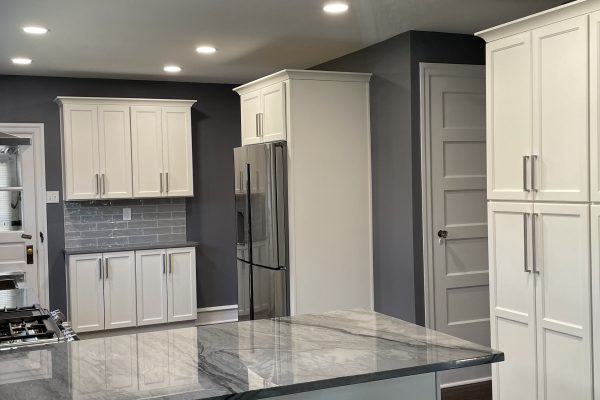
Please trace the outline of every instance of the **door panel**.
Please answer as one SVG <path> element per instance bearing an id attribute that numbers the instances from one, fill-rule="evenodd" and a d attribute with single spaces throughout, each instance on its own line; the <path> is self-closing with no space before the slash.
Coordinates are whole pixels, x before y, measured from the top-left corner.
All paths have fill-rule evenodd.
<path id="1" fill-rule="evenodd" d="M 196 261 L 194 248 L 167 249 L 168 267 L 168 321 L 171 322 L 189 320 L 194 320 L 197 318 L 196 293 Z"/>
<path id="2" fill-rule="evenodd" d="M 193 178 L 191 130 L 191 116 L 189 107 L 162 107 L 163 154 L 163 158 L 165 167 L 165 184 L 164 191 L 167 196 L 193 196 Z"/>
<path id="3" fill-rule="evenodd" d="M 533 42 L 533 155 L 539 156 L 533 160 L 535 184 L 535 200 L 557 201 L 587 201 L 589 196 L 588 133 L 588 38 L 587 15 L 567 20 L 534 30 L 532 34 Z"/>
<path id="4" fill-rule="evenodd" d="M 489 43 L 486 48 L 487 96 L 487 171 L 488 175 L 487 186 L 488 200 L 532 200 L 532 194 L 529 190 L 530 186 L 530 160 L 523 161 L 523 157 L 532 155 L 532 104 L 531 45 L 530 33 L 524 33 Z"/>
<path id="5" fill-rule="evenodd" d="M 600 123 L 600 35 L 600 11 L 590 14 L 590 86 L 590 152 L 591 156 L 590 161 L 590 181 L 591 185 L 590 189 L 591 193 L 590 196 L 592 201 L 596 202 L 600 202 L 600 139 L 599 135 Z"/>
<path id="6" fill-rule="evenodd" d="M 167 322 L 167 295 L 166 262 L 166 254 L 165 250 L 149 250 L 145 251 L 136 251 L 136 282 L 137 304 L 137 321 L 138 325 L 147 325 Z"/>
<path id="7" fill-rule="evenodd" d="M 257 118 L 261 111 L 261 103 L 260 90 L 257 90 L 240 96 L 241 106 L 242 142 L 242 146 L 253 144 L 260 143 L 261 139 L 259 135 Z"/>
<path id="8" fill-rule="evenodd" d="M 82 105 L 70 105 L 63 106 L 63 117 L 62 122 L 64 130 L 63 141 L 64 178 L 65 190 L 64 196 L 66 200 L 75 200 L 94 199 L 100 197 L 98 180 L 99 166 L 98 106 Z"/>
<path id="9" fill-rule="evenodd" d="M 532 219 L 533 205 L 529 203 L 499 203 L 489 202 L 489 253 L 490 281 L 491 325 L 491 347 L 502 349 L 506 356 L 506 360 L 492 366 L 494 400 L 511 400 L 515 399 L 530 400 L 537 400 L 535 305 L 535 277 L 532 271 Z"/>
<path id="10" fill-rule="evenodd" d="M 105 329 L 111 329 L 136 326 L 136 292 L 135 259 L 134 252 L 104 253 L 104 293 Z"/>
<path id="11" fill-rule="evenodd" d="M 83 332 L 100 330 L 104 330 L 104 292 L 102 262 L 102 254 L 88 254 L 84 255 L 75 255 L 69 257 L 69 286 L 70 290 L 69 297 L 69 315 L 72 321 L 73 328 L 77 332 Z"/>
<path id="12" fill-rule="evenodd" d="M 261 135 L 263 142 L 268 142 L 286 140 L 286 89 L 286 82 L 281 82 L 261 89 L 261 99 L 263 112 L 262 119 L 262 133 Z"/>
<path id="13" fill-rule="evenodd" d="M 132 172 L 131 149 L 130 111 L 128 106 L 111 105 L 111 106 L 98 106 L 99 136 L 99 152 L 100 164 L 99 171 L 101 175 L 101 198 L 128 198 L 132 197 Z"/>
<path id="14" fill-rule="evenodd" d="M 434 305 L 432 327 L 443 332 L 485 345 L 489 345 L 489 294 L 487 244 L 486 175 L 485 167 L 485 72 L 482 66 L 436 66 L 432 65 L 424 68 L 427 94 L 425 115 L 429 148 L 432 232 L 434 236 L 430 245 L 433 255 L 433 275 Z M 439 375 L 442 384 L 491 376 L 489 366 L 478 368 L 450 371 Z M 447 232 L 447 238 L 438 238 L 437 231 Z M 468 254 L 461 250 L 470 249 Z"/>
<path id="15" fill-rule="evenodd" d="M 592 384 L 590 282 L 589 237 L 589 206 L 569 204 L 536 204 L 534 206 L 535 243 L 536 255 L 533 265 L 537 272 L 536 283 L 536 305 L 537 343 L 539 370 L 538 388 L 541 398 L 554 400 L 569 398 L 585 400 L 593 398 Z"/>
<path id="16" fill-rule="evenodd" d="M 600 314 L 595 310 L 600 310 L 600 205 L 591 205 L 591 276 L 592 282 L 591 286 L 592 302 L 593 328 L 593 337 L 592 341 L 594 348 L 594 368 L 596 372 L 594 375 L 594 386 L 600 389 L 600 373 L 596 373 L 600 370 Z"/>
<path id="17" fill-rule="evenodd" d="M 163 162 L 163 141 L 161 117 L 161 107 L 155 106 L 131 106 L 132 160 L 133 182 L 133 193 L 134 197 L 159 197 L 163 196 L 164 189 Z"/>

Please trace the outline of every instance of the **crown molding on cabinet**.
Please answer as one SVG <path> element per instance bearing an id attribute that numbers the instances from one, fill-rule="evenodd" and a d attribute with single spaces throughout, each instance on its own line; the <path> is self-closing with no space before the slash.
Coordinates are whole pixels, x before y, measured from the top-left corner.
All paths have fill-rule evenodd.
<path id="1" fill-rule="evenodd" d="M 156 99 L 134 98 L 116 98 L 92 97 L 57 96 L 54 101 L 61 106 L 67 104 L 75 104 L 111 105 L 118 104 L 122 105 L 139 106 L 147 105 L 148 106 L 188 106 L 190 107 L 197 102 L 197 100 L 185 99 Z"/>

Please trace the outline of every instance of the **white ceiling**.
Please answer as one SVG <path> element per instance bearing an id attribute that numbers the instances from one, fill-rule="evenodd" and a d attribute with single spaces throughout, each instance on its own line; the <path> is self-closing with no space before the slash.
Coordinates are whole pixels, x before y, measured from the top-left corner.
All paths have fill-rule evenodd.
<path id="1" fill-rule="evenodd" d="M 15 74 L 84 77 L 99 77 L 237 83 L 247 81 L 284 68 L 305 68 L 343 55 L 409 30 L 424 30 L 473 34 L 477 31 L 561 4 L 565 0 L 348 0 L 351 10 L 343 15 L 331 16 L 323 13 L 322 6 L 325 0 L 0 0 L 0 74 Z M 26 35 L 21 28 L 26 25 L 40 25 L 52 29 L 46 36 Z M 211 44 L 218 48 L 217 54 L 207 56 L 197 54 L 193 49 L 200 44 Z M 178 75 L 168 75 L 161 70 L 168 63 L 179 64 L 183 70 Z M 18 56 L 33 58 L 33 65 L 15 66 L 9 60 Z"/>

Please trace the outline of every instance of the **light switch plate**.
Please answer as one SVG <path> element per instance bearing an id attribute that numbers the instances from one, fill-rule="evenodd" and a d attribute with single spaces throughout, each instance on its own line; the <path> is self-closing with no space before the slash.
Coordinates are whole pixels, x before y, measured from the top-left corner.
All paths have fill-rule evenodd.
<path id="1" fill-rule="evenodd" d="M 123 208 L 123 220 L 126 221 L 130 221 L 131 219 L 131 208 Z"/>
<path id="2" fill-rule="evenodd" d="M 47 191 L 46 198 L 46 203 L 50 204 L 51 203 L 58 203 L 60 202 L 59 191 Z"/>

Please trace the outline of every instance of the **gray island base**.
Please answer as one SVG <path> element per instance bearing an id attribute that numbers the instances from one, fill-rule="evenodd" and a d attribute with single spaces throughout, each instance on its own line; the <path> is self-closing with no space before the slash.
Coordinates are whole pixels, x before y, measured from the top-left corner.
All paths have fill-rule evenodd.
<path id="1" fill-rule="evenodd" d="M 208 326 L 164 330 L 91 339 L 42 347 L 0 352 L 0 400 L 57 399 L 73 400 L 154 399 L 185 400 L 217 399 L 253 399 L 268 398 L 292 400 L 356 400 L 360 399 L 431 400 L 436 398 L 435 372 L 502 361 L 503 353 L 371 311 L 355 310 Z"/>

